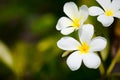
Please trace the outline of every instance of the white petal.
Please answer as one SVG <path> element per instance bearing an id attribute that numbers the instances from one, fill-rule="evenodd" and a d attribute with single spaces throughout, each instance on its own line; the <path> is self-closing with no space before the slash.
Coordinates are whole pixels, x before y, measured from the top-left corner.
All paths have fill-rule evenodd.
<path id="1" fill-rule="evenodd" d="M 111 4 L 111 0 L 96 0 L 104 9 L 105 10 L 110 8 Z"/>
<path id="2" fill-rule="evenodd" d="M 59 30 L 60 30 L 67 27 L 71 26 L 72 22 L 69 18 L 65 17 L 61 17 L 58 21 L 57 26 L 56 24 L 56 29 Z"/>
<path id="3" fill-rule="evenodd" d="M 62 49 L 65 50 L 77 50 L 77 48 L 80 44 L 78 41 L 71 37 L 64 37 L 62 38 L 57 42 L 57 46 Z"/>
<path id="4" fill-rule="evenodd" d="M 84 63 L 86 67 L 95 69 L 98 68 L 101 62 L 100 58 L 98 57 L 99 56 L 94 53 L 90 53 L 86 55 L 84 55 L 83 60 Z"/>
<path id="5" fill-rule="evenodd" d="M 111 17 L 105 15 L 101 15 L 97 17 L 97 20 L 102 23 L 103 26 L 107 27 L 111 25 L 113 23 L 114 19 L 115 18 Z"/>
<path id="6" fill-rule="evenodd" d="M 56 25 L 56 29 L 59 30 L 61 30 L 63 28 L 59 25 L 59 21 Z"/>
<path id="7" fill-rule="evenodd" d="M 67 27 L 69 28 L 65 28 L 61 30 L 61 32 L 63 35 L 67 35 L 73 32 L 74 31 L 74 27 Z"/>
<path id="8" fill-rule="evenodd" d="M 75 51 L 77 52 L 73 52 L 67 59 L 67 64 L 69 68 L 73 71 L 78 70 L 80 68 L 82 61 L 82 57 L 79 52 L 80 51 Z"/>
<path id="9" fill-rule="evenodd" d="M 118 11 L 116 10 L 120 9 L 120 0 L 112 0 L 112 4 L 111 7 L 114 11 Z"/>
<path id="10" fill-rule="evenodd" d="M 89 14 L 92 16 L 96 16 L 104 13 L 104 11 L 100 8 L 96 6 L 92 6 L 94 7 L 90 7 L 89 10 Z"/>
<path id="11" fill-rule="evenodd" d="M 78 10 L 77 5 L 73 2 L 69 2 L 65 3 L 64 7 L 64 11 L 66 15 L 72 19 L 74 19 L 76 16 L 78 12 Z"/>
<path id="12" fill-rule="evenodd" d="M 115 13 L 114 17 L 119 18 L 120 18 L 120 11 L 119 11 Z"/>
<path id="13" fill-rule="evenodd" d="M 87 25 L 83 25 L 81 29 L 79 29 L 79 38 L 81 42 L 85 42 L 89 43 L 92 37 L 94 32 L 94 28 L 93 25 L 89 24 L 85 24 Z"/>
<path id="14" fill-rule="evenodd" d="M 82 5 L 79 9 L 79 12 L 78 17 L 81 18 L 81 24 L 83 24 L 88 17 L 88 12 L 89 14 L 88 9 L 88 7 L 86 5 Z"/>
<path id="15" fill-rule="evenodd" d="M 95 38 L 91 41 L 90 46 L 91 51 L 99 51 L 103 50 L 106 46 L 107 42 L 105 38 L 101 37 L 97 37 Z"/>

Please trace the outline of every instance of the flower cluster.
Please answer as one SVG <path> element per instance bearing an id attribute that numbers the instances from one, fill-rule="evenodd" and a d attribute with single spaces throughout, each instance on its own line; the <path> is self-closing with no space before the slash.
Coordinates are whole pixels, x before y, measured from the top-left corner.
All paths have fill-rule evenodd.
<path id="1" fill-rule="evenodd" d="M 69 17 L 61 17 L 58 21 L 57 26 L 56 24 L 56 29 L 60 31 L 63 35 L 67 35 L 77 30 L 78 30 L 79 42 L 75 39 L 71 37 L 67 36 L 66 37 L 62 37 L 57 43 L 57 45 L 60 49 L 70 51 L 72 50 L 73 52 L 68 57 L 66 62 L 69 68 L 73 71 L 78 70 L 83 62 L 86 67 L 95 69 L 98 68 L 101 62 L 100 58 L 99 57 L 96 53 L 97 51 L 101 51 L 102 50 L 106 47 L 107 41 L 105 38 L 99 36 L 94 38 L 92 38 L 94 34 L 94 26 L 91 24 L 84 24 L 84 23 L 87 19 L 89 15 L 94 16 L 98 16 L 97 20 L 102 23 L 105 27 L 109 26 L 113 23 L 114 19 L 113 17 L 115 17 L 120 18 L 120 5 L 119 0 L 113 0 L 111 3 L 111 0 L 96 0 L 103 8 L 104 10 L 96 6 L 90 7 L 89 9 L 86 5 L 82 5 L 79 9 L 77 6 L 74 2 L 69 2 L 65 3 L 64 8 L 63 7 L 64 13 Z"/>

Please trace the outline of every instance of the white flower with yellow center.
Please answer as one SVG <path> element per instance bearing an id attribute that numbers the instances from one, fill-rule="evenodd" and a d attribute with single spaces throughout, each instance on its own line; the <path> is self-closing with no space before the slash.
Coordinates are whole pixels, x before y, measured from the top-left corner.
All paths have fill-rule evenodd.
<path id="1" fill-rule="evenodd" d="M 67 2 L 66 4 L 65 2 L 64 9 L 63 7 L 64 13 L 69 17 L 62 17 L 59 19 L 57 24 L 56 27 L 57 30 L 60 30 L 63 35 L 67 35 L 71 33 L 75 30 L 79 29 L 83 24 L 87 18 L 88 16 L 88 9 L 86 5 L 81 6 L 79 9 L 79 11 L 77 5 L 73 2 Z"/>
<path id="2" fill-rule="evenodd" d="M 62 49 L 65 50 L 76 50 L 73 53 L 68 56 L 67 60 L 67 64 L 72 71 L 78 70 L 80 67 L 83 60 L 83 64 L 84 63 L 86 67 L 95 69 L 99 67 L 101 61 L 99 57 L 95 52 L 97 51 L 101 51 L 102 50 L 106 47 L 106 43 L 107 43 L 106 39 L 102 37 L 97 37 L 93 39 L 92 38 L 94 31 L 94 27 L 90 24 L 85 24 L 87 25 L 83 25 L 82 29 L 81 27 L 82 30 L 80 30 L 79 35 L 80 42 L 79 42 L 73 38 L 71 37 L 64 37 L 60 39 L 57 43 L 57 46 Z"/>
<path id="3" fill-rule="evenodd" d="M 89 8 L 89 14 L 92 16 L 98 16 L 97 19 L 97 20 L 103 24 L 103 26 L 107 27 L 111 25 L 114 21 L 114 17 L 119 18 L 120 18 L 120 0 L 112 0 L 112 3 L 111 0 L 96 0 L 101 6 L 103 9 L 99 8 L 100 7 L 94 6 Z"/>

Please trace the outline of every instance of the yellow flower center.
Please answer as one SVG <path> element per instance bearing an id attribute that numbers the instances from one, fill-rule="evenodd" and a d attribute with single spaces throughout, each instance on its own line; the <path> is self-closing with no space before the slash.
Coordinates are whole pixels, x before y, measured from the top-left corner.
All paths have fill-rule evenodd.
<path id="1" fill-rule="evenodd" d="M 105 13 L 106 16 L 113 16 L 114 12 L 113 14 L 113 10 L 106 10 Z"/>
<path id="2" fill-rule="evenodd" d="M 80 26 L 80 19 L 75 18 L 73 21 L 72 26 L 76 28 L 79 28 Z"/>
<path id="3" fill-rule="evenodd" d="M 83 54 L 85 54 L 89 52 L 90 46 L 85 42 L 83 42 L 82 45 L 78 46 L 78 50 Z"/>

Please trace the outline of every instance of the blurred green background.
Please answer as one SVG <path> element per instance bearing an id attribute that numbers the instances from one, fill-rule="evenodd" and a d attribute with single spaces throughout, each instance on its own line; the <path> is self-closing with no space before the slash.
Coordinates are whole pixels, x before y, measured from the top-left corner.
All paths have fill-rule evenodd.
<path id="1" fill-rule="evenodd" d="M 70 0 L 0 0 L 0 80 L 101 80 L 101 76 L 99 70 L 100 69 L 92 69 L 86 68 L 83 63 L 79 70 L 72 72 L 68 67 L 66 63 L 66 58 L 68 57 L 61 58 L 62 54 L 64 51 L 59 49 L 56 44 L 57 41 L 63 36 L 60 32 L 55 29 L 56 25 L 59 18 L 63 16 L 66 16 L 63 11 L 63 5 L 67 2 L 72 1 Z M 98 26 L 95 27 L 96 32 L 95 32 L 97 36 L 103 36 L 109 40 L 109 29 L 107 28 L 103 28 L 101 24 L 100 23 L 96 21 L 96 17 L 92 18 L 93 17 L 89 17 L 89 20 L 85 23 L 91 23 Z M 83 4 L 87 4 L 88 6 L 89 7 L 93 5 L 97 5 L 96 1 L 94 0 L 71 0 L 74 1 L 79 7 Z M 74 33 L 70 35 L 78 38 L 77 34 L 75 31 Z M 110 59 L 109 61 L 108 59 L 108 65 L 109 63 Z M 102 32 L 100 31 L 104 31 L 104 33 Z"/>

